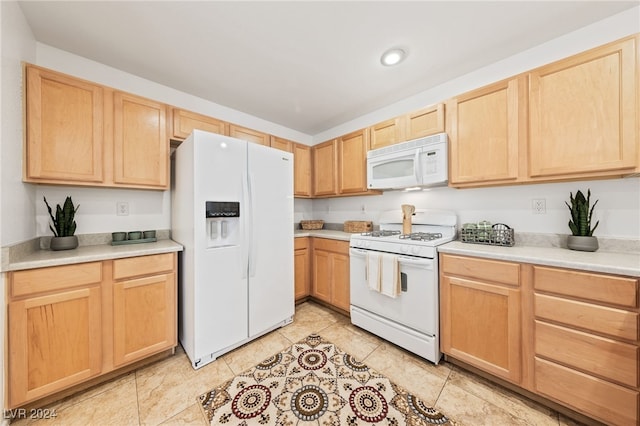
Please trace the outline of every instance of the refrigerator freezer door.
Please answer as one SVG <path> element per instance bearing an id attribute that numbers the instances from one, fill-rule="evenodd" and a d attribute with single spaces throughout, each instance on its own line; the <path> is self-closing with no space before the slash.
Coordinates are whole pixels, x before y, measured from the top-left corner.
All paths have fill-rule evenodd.
<path id="1" fill-rule="evenodd" d="M 294 312 L 293 219 L 293 159 L 292 154 L 255 144 L 248 143 L 248 158 L 250 206 L 248 223 L 251 230 L 250 238 L 249 271 L 249 336 L 257 335 L 292 316 Z"/>
<path id="2" fill-rule="evenodd" d="M 195 293 L 194 297 L 195 353 L 196 359 L 218 352 L 247 338 L 248 334 L 247 280 L 242 276 L 246 274 L 247 263 L 243 251 L 247 207 L 243 200 L 246 190 L 243 186 L 243 176 L 246 176 L 246 157 L 247 143 L 233 138 L 196 131 L 194 135 L 194 216 Z M 209 244 L 211 232 L 207 227 L 206 208 L 206 201 L 231 202 L 240 202 L 240 217 L 235 220 L 233 231 L 239 234 L 236 239 L 229 235 L 225 239 L 238 243 L 214 247 Z M 222 233 L 222 226 L 218 226 L 217 232 Z"/>

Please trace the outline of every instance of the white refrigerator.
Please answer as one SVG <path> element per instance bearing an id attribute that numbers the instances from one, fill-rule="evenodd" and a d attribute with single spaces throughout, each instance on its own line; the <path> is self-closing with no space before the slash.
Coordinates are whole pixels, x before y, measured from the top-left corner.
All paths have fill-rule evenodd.
<path id="1" fill-rule="evenodd" d="M 196 130 L 177 147 L 173 155 L 172 204 L 172 239 L 184 245 L 179 264 L 179 339 L 194 368 L 200 368 L 225 353 L 261 335 L 291 322 L 294 310 L 293 183 L 293 158 L 291 153 L 229 137 Z"/>

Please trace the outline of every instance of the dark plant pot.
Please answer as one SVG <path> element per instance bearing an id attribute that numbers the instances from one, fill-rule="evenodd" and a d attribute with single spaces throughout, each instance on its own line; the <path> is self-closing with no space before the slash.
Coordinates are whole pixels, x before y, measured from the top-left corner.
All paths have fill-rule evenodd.
<path id="1" fill-rule="evenodd" d="M 599 247 L 597 237 L 591 236 L 579 236 L 569 235 L 567 239 L 567 244 L 568 248 L 574 250 L 592 252 L 596 251 Z"/>
<path id="2" fill-rule="evenodd" d="M 55 251 L 73 249 L 78 247 L 78 238 L 74 235 L 75 236 L 56 237 L 52 237 L 50 244 L 50 248 Z"/>

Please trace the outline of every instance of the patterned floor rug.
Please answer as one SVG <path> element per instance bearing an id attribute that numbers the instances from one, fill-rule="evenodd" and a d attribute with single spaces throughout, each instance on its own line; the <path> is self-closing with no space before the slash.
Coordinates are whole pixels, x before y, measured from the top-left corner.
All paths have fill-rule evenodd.
<path id="1" fill-rule="evenodd" d="M 336 426 L 341 425 L 350 426 L 372 424 L 391 426 L 419 426 L 437 424 L 455 425 L 455 423 L 382 375 L 371 369 L 318 335 L 311 335 L 287 349 L 204 394 L 197 398 L 210 425 L 300 425 L 307 424 Z"/>

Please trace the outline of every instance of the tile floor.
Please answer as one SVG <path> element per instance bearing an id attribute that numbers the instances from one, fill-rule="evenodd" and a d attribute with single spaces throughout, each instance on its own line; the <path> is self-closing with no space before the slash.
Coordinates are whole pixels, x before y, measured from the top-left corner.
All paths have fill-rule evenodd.
<path id="1" fill-rule="evenodd" d="M 286 327 L 276 330 L 225 355 L 197 371 L 193 370 L 183 350 L 179 347 L 175 355 L 53 404 L 46 408 L 56 412 L 56 418 L 46 420 L 16 421 L 11 424 L 32 425 L 204 425 L 205 421 L 197 404 L 196 397 L 273 354 L 277 353 L 314 332 L 319 334 L 418 396 L 428 404 L 438 409 L 462 425 L 577 425 L 573 421 L 556 412 L 493 384 L 444 361 L 437 366 L 350 324 L 348 318 L 312 302 L 306 302 L 297 306 L 294 322 Z"/>

